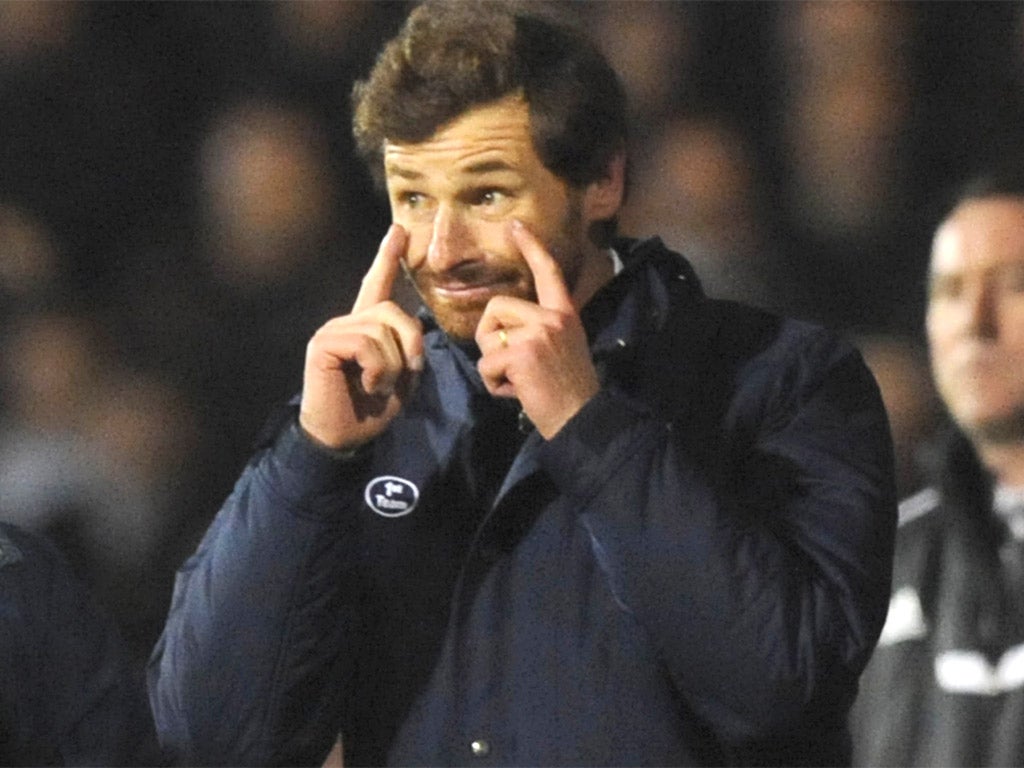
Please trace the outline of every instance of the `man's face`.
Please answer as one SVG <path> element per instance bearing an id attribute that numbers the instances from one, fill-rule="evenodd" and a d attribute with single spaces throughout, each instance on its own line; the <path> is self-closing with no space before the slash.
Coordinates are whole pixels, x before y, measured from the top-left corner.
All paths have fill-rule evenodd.
<path id="1" fill-rule="evenodd" d="M 588 245 L 584 212 L 585 191 L 575 189 L 544 167 L 531 142 L 529 110 L 522 98 L 511 97 L 465 112 L 425 141 L 414 144 L 386 143 L 384 155 L 386 178 L 393 220 L 404 227 L 409 235 L 405 266 L 425 303 L 448 334 L 460 340 L 470 340 L 489 300 L 499 293 L 534 301 L 533 275 L 509 236 L 509 223 L 517 218 L 539 237 L 562 268 L 570 294 L 574 289 Z"/>
<path id="2" fill-rule="evenodd" d="M 927 326 L 933 370 L 938 390 L 955 420 L 972 438 L 992 443 L 1024 440 L 1024 197 L 999 196 L 969 201 L 959 206 L 937 231 L 932 248 Z"/>

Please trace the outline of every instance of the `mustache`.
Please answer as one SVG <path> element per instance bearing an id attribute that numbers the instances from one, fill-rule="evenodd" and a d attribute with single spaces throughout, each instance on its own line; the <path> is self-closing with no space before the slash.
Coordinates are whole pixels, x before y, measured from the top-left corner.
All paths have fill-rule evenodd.
<path id="1" fill-rule="evenodd" d="M 423 266 L 416 270 L 406 270 L 416 284 L 428 283 L 433 284 L 486 285 L 495 283 L 518 282 L 525 279 L 532 286 L 533 278 L 528 268 L 506 263 L 500 265 L 476 261 L 466 261 L 440 271 L 431 270 Z"/>

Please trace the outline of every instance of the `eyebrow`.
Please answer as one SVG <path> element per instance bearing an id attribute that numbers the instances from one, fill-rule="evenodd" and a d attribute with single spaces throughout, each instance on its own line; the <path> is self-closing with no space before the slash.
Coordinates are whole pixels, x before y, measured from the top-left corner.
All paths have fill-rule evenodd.
<path id="1" fill-rule="evenodd" d="M 409 180 L 417 180 L 425 177 L 422 173 L 401 167 L 394 164 L 388 164 L 385 169 L 386 174 L 390 176 L 395 176 Z"/>
<path id="2" fill-rule="evenodd" d="M 467 166 L 461 172 L 473 175 L 482 175 L 487 173 L 516 170 L 510 164 L 502 160 L 485 160 Z M 426 176 L 421 172 L 403 167 L 397 164 L 389 163 L 385 169 L 387 174 L 408 180 L 419 180 Z"/>
<path id="3" fill-rule="evenodd" d="M 465 170 L 469 173 L 474 174 L 481 174 L 498 171 L 505 171 L 514 170 L 513 167 L 503 160 L 490 160 L 483 161 L 469 165 Z"/>

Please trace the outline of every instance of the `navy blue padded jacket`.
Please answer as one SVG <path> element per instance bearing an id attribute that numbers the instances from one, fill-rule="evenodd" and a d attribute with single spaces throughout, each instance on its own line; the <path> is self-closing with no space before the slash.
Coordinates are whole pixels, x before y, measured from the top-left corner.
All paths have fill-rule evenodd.
<path id="1" fill-rule="evenodd" d="M 384 434 L 348 460 L 320 451 L 304 438 L 293 419 L 250 463 L 199 547 L 179 572 L 168 623 L 150 664 L 151 695 L 162 740 L 181 762 L 193 765 L 319 764 L 341 732 L 346 765 L 560 765 L 837 764 L 849 761 L 847 712 L 887 611 L 896 510 L 889 426 L 873 379 L 855 350 L 820 328 L 704 297 L 690 265 L 656 240 L 616 243 L 626 267 L 590 301 L 583 313 L 602 390 L 548 442 L 533 430 L 519 440 L 516 416 L 485 394 L 470 356 L 433 327 L 426 337 L 427 366 L 412 400 Z"/>

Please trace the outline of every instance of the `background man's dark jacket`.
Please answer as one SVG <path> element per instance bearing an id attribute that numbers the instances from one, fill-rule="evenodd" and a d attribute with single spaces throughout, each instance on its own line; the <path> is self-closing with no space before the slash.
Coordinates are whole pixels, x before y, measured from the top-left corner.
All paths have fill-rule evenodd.
<path id="1" fill-rule="evenodd" d="M 0 765 L 27 766 L 55 765 L 138 766 L 158 763 L 155 733 L 141 675 L 131 669 L 123 644 L 112 622 L 72 572 L 56 548 L 45 539 L 0 522 Z"/>
<path id="2" fill-rule="evenodd" d="M 940 446 L 934 484 L 901 504 L 890 611 L 879 646 L 864 675 L 861 695 L 855 707 L 855 763 L 866 766 L 995 766 L 1024 765 L 1024 541 L 1016 540 L 993 508 L 993 485 L 965 436 L 954 432 Z"/>

